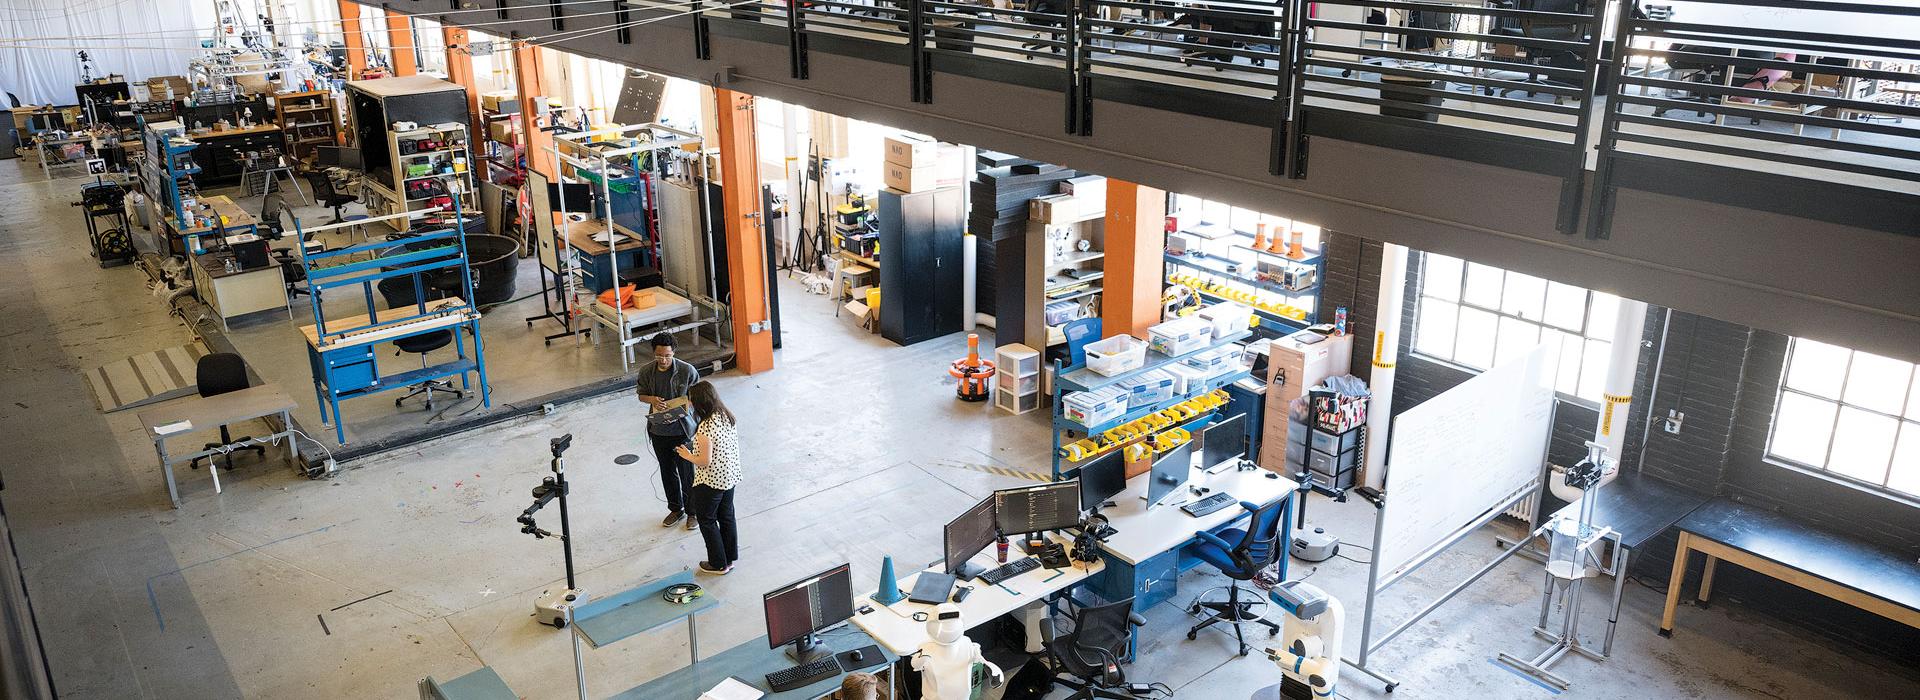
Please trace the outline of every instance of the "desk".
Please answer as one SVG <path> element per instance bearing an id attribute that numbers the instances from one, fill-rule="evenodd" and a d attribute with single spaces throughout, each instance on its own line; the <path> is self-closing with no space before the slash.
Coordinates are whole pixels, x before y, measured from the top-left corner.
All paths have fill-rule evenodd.
<path id="1" fill-rule="evenodd" d="M 233 256 L 229 253 L 211 252 L 189 256 L 196 294 L 213 309 L 225 328 L 229 319 L 252 313 L 276 309 L 290 309 L 282 266 L 274 263 L 259 267 L 230 271 L 225 268 L 225 262 Z"/>
<path id="2" fill-rule="evenodd" d="M 38 140 L 36 146 L 44 176 L 52 179 L 51 169 L 56 166 L 65 167 L 82 167 L 90 154 L 88 144 L 92 143 L 90 136 L 82 134 L 59 139 L 46 138 Z M 80 154 L 76 157 L 68 157 L 65 152 L 67 146 L 80 145 Z"/>
<path id="3" fill-rule="evenodd" d="M 761 636 L 614 696 L 612 700 L 676 700 L 696 698 L 728 677 L 733 677 L 765 693 L 762 700 L 809 700 L 823 696 L 839 689 L 843 676 L 834 676 L 804 687 L 774 694 L 765 681 L 765 674 L 794 665 L 781 649 L 769 649 L 767 637 Z M 836 653 L 876 644 L 876 639 L 858 628 L 850 625 L 821 633 L 824 643 Z M 871 659 L 869 665 L 847 671 L 877 672 L 894 664 L 900 658 L 881 644 L 881 659 Z M 896 697 L 892 685 L 893 673 L 888 673 L 889 688 L 886 697 Z"/>
<path id="4" fill-rule="evenodd" d="M 1608 627 L 1601 656 L 1610 656 L 1620 610 L 1624 585 L 1632 553 L 1663 533 L 1706 501 L 1707 497 L 1680 490 L 1657 479 L 1634 474 L 1622 474 L 1612 482 L 1598 489 L 1592 517 L 1592 526 L 1611 528 L 1613 532 L 1608 537 L 1621 551 L 1614 564 L 1614 579 Z M 1552 517 L 1576 518 L 1579 504 L 1565 506 Z M 1548 621 L 1548 604 L 1543 604 L 1539 625 L 1543 629 Z"/>
<path id="5" fill-rule="evenodd" d="M 1178 594 L 1178 574 L 1199 564 L 1197 559 L 1182 560 L 1181 550 L 1196 539 L 1196 532 L 1217 530 L 1245 516 L 1245 511 L 1236 504 L 1195 519 L 1178 507 L 1192 498 L 1189 494 L 1169 496 L 1168 505 L 1147 509 L 1144 498 L 1150 473 L 1129 479 L 1126 490 L 1114 498 L 1115 506 L 1101 510 L 1116 531 L 1102 544 L 1108 571 L 1094 583 L 1095 591 L 1108 600 L 1136 599 L 1136 611 L 1149 608 Z M 1240 471 L 1230 467 L 1215 475 L 1196 470 L 1189 484 L 1229 494 L 1234 500 L 1263 505 L 1292 497 L 1298 483 L 1266 470 Z M 1291 516 L 1283 511 L 1281 541 L 1290 543 Z M 1280 578 L 1285 579 L 1286 556 L 1280 556 Z"/>
<path id="6" fill-rule="evenodd" d="M 1105 569 L 1105 562 L 1073 562 L 1072 566 L 1060 569 L 1039 568 L 990 586 L 978 580 L 963 584 L 975 589 L 964 601 L 955 604 L 970 625 L 978 625 L 1012 612 L 1022 611 L 1028 625 L 1028 651 L 1034 651 L 1041 640 L 1036 627 L 1043 614 L 1041 606 L 1048 597 L 1085 581 Z M 926 623 L 910 619 L 915 612 L 932 612 L 935 606 L 903 600 L 891 606 L 881 606 L 871 598 L 872 591 L 867 591 L 856 598 L 856 605 L 872 605 L 873 612 L 855 615 L 852 621 L 891 653 L 905 655 L 915 653 L 927 640 Z M 992 546 L 973 556 L 971 562 L 990 568 L 998 566 Z M 910 592 L 921 573 L 943 568 L 943 564 L 899 578 L 899 587 Z M 1072 538 L 1054 532 L 1049 538 L 1071 549 Z M 1010 546 L 1009 561 L 1019 557 L 1019 545 Z"/>
<path id="7" fill-rule="evenodd" d="M 618 270 L 629 271 L 644 268 L 641 259 L 650 246 L 626 227 L 615 224 L 611 227 L 620 237 L 612 247 L 593 238 L 605 235 L 609 227 L 605 220 L 591 220 L 567 225 L 567 246 L 580 252 L 580 267 L 586 284 L 596 295 L 613 287 L 614 261 L 610 260 L 610 253 L 619 255 Z"/>
<path id="8" fill-rule="evenodd" d="M 422 700 L 519 700 L 520 696 L 512 691 L 491 667 L 483 667 L 442 684 L 431 677 L 420 680 L 419 689 Z"/>
<path id="9" fill-rule="evenodd" d="M 1696 599 L 1703 605 L 1708 604 L 1717 563 L 1720 559 L 1911 626 L 1920 627 L 1920 564 L 1886 549 L 1813 528 L 1773 512 L 1717 497 L 1691 512 L 1676 525 L 1681 529 L 1659 634 L 1670 637 L 1690 554 L 1697 550 L 1708 557 Z"/>
<path id="10" fill-rule="evenodd" d="M 170 500 L 175 509 L 180 503 L 172 467 L 173 463 L 219 454 L 225 450 L 209 449 L 175 457 L 167 453 L 166 442 L 169 437 L 188 434 L 199 429 L 220 426 L 277 414 L 282 422 L 280 431 L 261 437 L 241 441 L 235 445 L 258 444 L 281 438 L 286 439 L 289 458 L 298 466 L 299 450 L 293 434 L 290 413 L 294 406 L 292 400 L 273 384 L 265 384 L 210 397 L 190 396 L 137 413 L 145 434 L 154 445 L 164 474 Z M 221 492 L 217 466 L 211 464 L 209 470 L 217 493 Z M 184 421 L 188 428 L 163 432 L 163 427 L 176 425 Z"/>
<path id="11" fill-rule="evenodd" d="M 670 587 L 694 582 L 692 571 L 682 571 L 598 600 L 591 600 L 573 609 L 571 631 L 574 641 L 576 679 L 582 685 L 581 696 L 586 696 L 584 671 L 578 645 L 583 639 L 595 649 L 686 619 L 692 666 L 699 666 L 696 616 L 718 606 L 718 600 L 711 596 L 703 596 L 683 605 L 666 602 L 661 596 Z M 711 685 L 690 692 L 663 697 L 695 697 Z"/>

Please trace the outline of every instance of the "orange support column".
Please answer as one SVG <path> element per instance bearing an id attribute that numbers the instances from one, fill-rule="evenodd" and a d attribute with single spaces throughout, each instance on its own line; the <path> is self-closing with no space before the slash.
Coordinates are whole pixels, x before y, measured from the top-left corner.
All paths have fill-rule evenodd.
<path id="1" fill-rule="evenodd" d="M 343 34 L 343 43 L 348 65 L 349 79 L 358 80 L 366 67 L 366 50 L 361 21 L 361 10 L 360 5 L 350 0 L 337 0 Z"/>
<path id="2" fill-rule="evenodd" d="M 717 128 L 726 252 L 726 268 L 729 282 L 732 331 L 737 367 L 748 375 L 773 369 L 772 332 L 766 327 L 770 318 L 767 290 L 767 264 L 760 212 L 760 191 L 753 102 L 751 95 L 715 88 Z"/>
<path id="3" fill-rule="evenodd" d="M 1105 221 L 1105 269 L 1102 298 L 1102 333 L 1105 337 L 1123 332 L 1145 340 L 1148 328 L 1161 320 L 1161 304 L 1164 283 L 1166 195 L 1165 191 L 1108 178 Z"/>
<path id="4" fill-rule="evenodd" d="M 520 109 L 521 130 L 528 168 L 554 181 L 557 174 L 551 149 L 552 145 L 551 133 L 540 130 L 540 116 L 548 113 L 543 86 L 540 47 L 521 41 L 514 41 L 514 77 Z"/>
<path id="5" fill-rule="evenodd" d="M 450 81 L 462 86 L 467 94 L 472 135 L 469 143 L 482 143 L 486 137 L 486 126 L 481 119 L 480 102 L 476 76 L 474 72 L 471 52 L 467 45 L 469 40 L 468 30 L 452 26 L 443 26 L 443 32 L 448 76 Z"/>
<path id="6" fill-rule="evenodd" d="M 396 76 L 409 76 L 417 73 L 417 63 L 416 42 L 413 35 L 410 16 L 391 10 L 386 13 L 385 20 L 388 33 L 388 42 L 391 49 L 391 62 Z"/>

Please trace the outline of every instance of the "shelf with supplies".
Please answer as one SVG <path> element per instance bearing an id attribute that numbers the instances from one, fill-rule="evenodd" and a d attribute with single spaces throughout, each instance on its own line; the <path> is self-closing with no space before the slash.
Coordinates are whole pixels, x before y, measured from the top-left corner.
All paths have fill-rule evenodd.
<path id="1" fill-rule="evenodd" d="M 1258 316 L 1290 328 L 1303 328 L 1319 322 L 1318 307 L 1325 276 L 1325 258 L 1322 251 L 1306 249 L 1298 256 L 1255 245 L 1259 237 L 1214 224 L 1202 224 L 1182 233 L 1187 237 L 1171 245 L 1165 255 L 1168 283 L 1187 283 L 1203 301 L 1232 301 L 1250 305 Z M 1196 284 L 1183 278 L 1199 278 L 1213 284 Z M 1276 233 L 1272 240 L 1279 241 L 1284 234 Z"/>
<path id="2" fill-rule="evenodd" d="M 1242 364 L 1213 369 L 1211 375 L 1184 380 L 1187 386 L 1172 385 L 1170 395 L 1145 405 L 1128 409 L 1112 417 L 1087 424 L 1069 418 L 1067 397 L 1070 393 L 1096 391 L 1120 385 L 1172 364 L 1177 364 L 1245 341 L 1253 336 L 1252 330 L 1241 330 L 1227 335 L 1213 338 L 1187 352 L 1174 355 L 1166 355 L 1147 348 L 1141 366 L 1109 376 L 1096 372 L 1085 364 L 1073 366 L 1057 366 L 1051 392 L 1052 407 L 1051 428 L 1053 443 L 1050 459 L 1054 477 L 1078 467 L 1064 455 L 1064 447 L 1085 437 L 1093 437 L 1203 396 L 1250 376 L 1250 370 Z M 1195 367 L 1194 372 L 1210 371 Z"/>
<path id="3" fill-rule="evenodd" d="M 1071 216 L 1045 221 L 1028 219 L 1026 241 L 1027 289 L 1040 291 L 1029 296 L 1024 335 L 1031 342 L 1045 342 L 1048 348 L 1063 345 L 1065 341 L 1061 328 L 1073 320 L 1100 316 L 1104 299 L 1105 221 L 1103 212 L 1078 212 Z"/>
<path id="4" fill-rule="evenodd" d="M 326 90 L 281 92 L 274 96 L 278 125 L 285 134 L 290 157 L 296 161 L 303 161 L 315 156 L 315 147 L 322 145 L 334 144 L 341 130 L 338 112 L 332 91 Z"/>

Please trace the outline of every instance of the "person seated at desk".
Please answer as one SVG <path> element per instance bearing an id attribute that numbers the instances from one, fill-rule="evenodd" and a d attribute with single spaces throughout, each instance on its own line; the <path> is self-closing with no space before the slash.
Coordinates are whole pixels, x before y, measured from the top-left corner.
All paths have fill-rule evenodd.
<path id="1" fill-rule="evenodd" d="M 863 672 L 853 672 L 843 677 L 841 689 L 830 696 L 832 700 L 878 700 L 879 680 L 874 674 Z"/>

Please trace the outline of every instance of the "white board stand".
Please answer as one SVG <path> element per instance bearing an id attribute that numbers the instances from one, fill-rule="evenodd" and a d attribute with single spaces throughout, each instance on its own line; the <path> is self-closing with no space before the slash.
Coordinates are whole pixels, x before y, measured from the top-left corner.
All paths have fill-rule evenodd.
<path id="1" fill-rule="evenodd" d="M 1343 659 L 1345 663 L 1383 683 L 1387 692 L 1397 689 L 1399 681 L 1369 666 L 1371 655 L 1525 548 L 1509 547 L 1492 561 L 1375 640 L 1373 633 L 1377 596 L 1521 502 L 1532 502 L 1532 513 L 1540 510 L 1544 482 L 1540 468 L 1547 460 L 1551 430 L 1558 403 L 1549 384 L 1540 388 L 1545 397 L 1530 394 L 1527 386 L 1515 387 L 1514 401 L 1501 408 L 1510 414 L 1480 416 L 1485 420 L 1511 419 L 1497 424 L 1509 427 L 1529 441 L 1538 440 L 1537 447 L 1527 446 L 1525 453 L 1509 452 L 1499 473 L 1507 475 L 1504 483 L 1494 482 L 1499 488 L 1477 498 L 1483 509 L 1455 511 L 1452 527 L 1441 527 L 1447 533 L 1397 562 L 1387 562 L 1381 553 L 1388 548 L 1388 493 L 1361 487 L 1354 492 L 1375 506 L 1376 514 L 1365 609 L 1361 621 L 1361 641 L 1357 659 Z M 1526 362 L 1536 368 L 1529 373 L 1517 373 L 1522 380 L 1540 377 L 1538 366 L 1550 356 L 1544 349 L 1536 349 Z M 1402 463 L 1410 470 L 1428 468 L 1428 461 L 1409 458 L 1389 466 L 1389 487 Z M 1513 381 L 1507 367 L 1501 367 L 1468 381 Z M 1409 493 L 1432 495 L 1423 489 L 1410 489 Z M 1404 436 L 1396 422 L 1396 438 Z M 1463 384 L 1455 390 L 1470 389 Z M 1554 376 L 1549 369 L 1543 376 Z"/>

